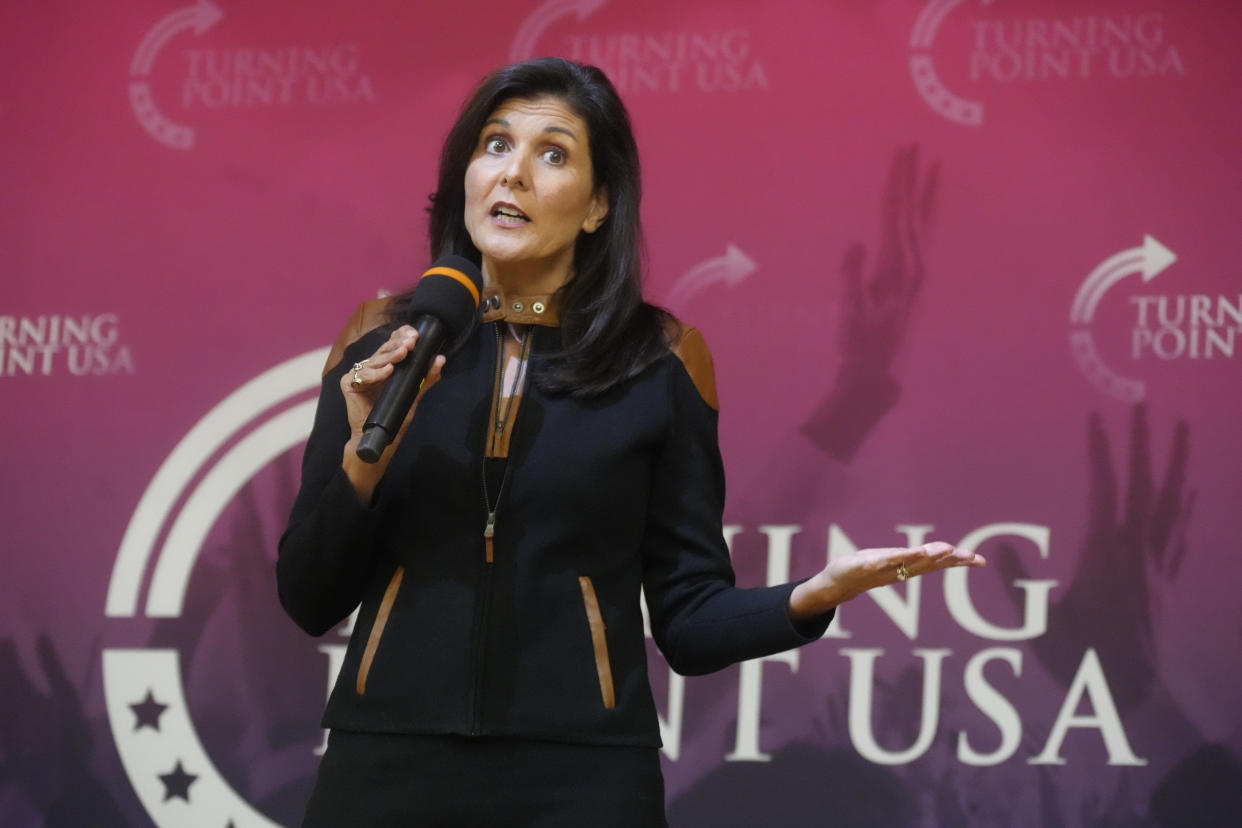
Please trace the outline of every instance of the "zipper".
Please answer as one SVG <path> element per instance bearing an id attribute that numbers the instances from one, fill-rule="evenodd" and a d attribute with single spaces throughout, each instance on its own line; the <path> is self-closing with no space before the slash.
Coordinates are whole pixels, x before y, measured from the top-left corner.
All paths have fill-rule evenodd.
<path id="1" fill-rule="evenodd" d="M 505 366 L 503 341 L 499 323 L 493 323 L 496 341 L 496 363 L 493 387 L 493 415 L 494 423 L 493 430 L 488 436 L 490 447 L 484 454 L 482 476 L 483 501 L 487 514 L 483 533 L 485 552 L 485 563 L 494 564 L 494 540 L 496 512 L 499 506 L 500 495 L 503 491 L 503 478 L 494 505 L 489 495 L 487 484 L 487 470 L 488 455 L 494 453 L 505 423 L 500 414 L 500 402 L 503 392 Z"/>
<path id="2" fill-rule="evenodd" d="M 503 341 L 499 322 L 493 323 L 496 342 L 496 360 L 494 373 L 492 406 L 494 410 L 494 420 L 493 431 L 488 435 L 489 445 L 489 450 L 485 452 L 485 456 L 492 453 L 495 449 L 499 436 L 503 429 L 503 423 L 498 412 L 500 400 L 503 393 L 504 355 Z"/>
<path id="3" fill-rule="evenodd" d="M 484 530 L 485 554 L 485 562 L 489 564 L 494 563 L 494 548 L 493 544 L 495 520 L 496 510 L 489 511 Z"/>
<path id="4" fill-rule="evenodd" d="M 486 455 L 490 452 L 485 449 L 482 472 L 483 501 L 487 514 L 483 535 L 485 550 L 483 570 L 479 574 L 474 624 L 471 643 L 472 663 L 472 691 L 470 732 L 473 737 L 483 735 L 481 718 L 486 638 L 486 629 L 490 613 L 492 578 L 494 558 L 493 539 L 494 535 L 495 511 L 488 498 L 486 476 Z M 493 323 L 497 345 L 493 387 L 493 408 L 497 404 L 503 383 L 503 345 L 499 323 Z M 487 433 L 486 440 L 488 446 L 494 446 L 496 433 Z"/>
<path id="5" fill-rule="evenodd" d="M 482 725 L 482 703 L 487 627 L 490 614 L 494 568 L 488 565 L 481 574 L 480 596 L 476 611 L 476 624 L 472 647 L 475 657 L 471 722 L 471 736 L 479 736 L 485 734 Z"/>
<path id="6" fill-rule="evenodd" d="M 486 463 L 489 452 L 485 450 L 481 472 L 483 500 L 487 515 L 483 531 L 485 553 L 478 594 L 472 648 L 474 659 L 471 734 L 475 736 L 483 735 L 482 718 L 482 703 L 486 658 L 487 630 L 492 599 L 494 572 L 494 541 L 496 517 L 509 475 L 507 452 L 505 460 L 506 466 L 493 504 L 488 492 Z M 487 444 L 495 450 L 508 423 L 511 436 L 522 407 L 512 410 L 513 400 L 522 390 L 532 334 L 529 327 L 523 335 L 512 393 L 502 415 L 500 403 L 504 388 L 505 350 L 499 323 L 494 323 L 497 344 L 495 374 L 493 388 L 495 425 L 486 438 Z"/>
<path id="7" fill-rule="evenodd" d="M 524 331 L 520 342 L 517 364 L 509 395 L 502 408 L 501 402 L 503 397 L 507 362 L 505 358 L 505 346 L 498 322 L 494 328 L 497 345 L 495 375 L 493 385 L 493 428 L 488 436 L 489 448 L 485 453 L 484 465 L 481 471 L 483 500 L 487 514 L 483 534 L 486 564 L 494 564 L 494 541 L 496 517 L 510 473 L 509 458 L 509 442 L 504 443 L 504 455 L 497 455 L 503 439 L 511 440 L 522 406 L 516 402 L 523 392 L 531 343 L 533 335 L 529 327 Z M 487 487 L 488 474 L 486 463 L 492 456 L 501 456 L 505 465 L 494 501 L 491 497 Z"/>

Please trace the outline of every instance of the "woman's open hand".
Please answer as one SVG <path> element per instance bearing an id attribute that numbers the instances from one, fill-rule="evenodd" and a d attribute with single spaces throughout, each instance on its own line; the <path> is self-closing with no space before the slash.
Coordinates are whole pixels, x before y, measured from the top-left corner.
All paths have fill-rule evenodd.
<path id="1" fill-rule="evenodd" d="M 793 619 L 799 622 L 809 620 L 870 589 L 889 585 L 935 571 L 958 566 L 978 567 L 987 564 L 983 557 L 969 550 L 956 548 L 945 542 L 932 542 L 916 547 L 863 549 L 850 556 L 831 560 L 823 570 L 795 588 L 790 597 L 790 608 Z"/>

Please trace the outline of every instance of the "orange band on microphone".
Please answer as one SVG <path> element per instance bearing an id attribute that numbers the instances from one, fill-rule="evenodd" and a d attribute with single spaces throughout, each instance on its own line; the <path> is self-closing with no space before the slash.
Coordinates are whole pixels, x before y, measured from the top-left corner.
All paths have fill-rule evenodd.
<path id="1" fill-rule="evenodd" d="M 441 275 L 449 277 L 457 281 L 467 288 L 473 298 L 474 303 L 477 309 L 480 301 L 480 296 L 478 288 L 475 285 L 468 277 L 459 271 L 448 267 L 439 266 L 431 268 L 424 273 L 423 277 L 434 275 Z"/>

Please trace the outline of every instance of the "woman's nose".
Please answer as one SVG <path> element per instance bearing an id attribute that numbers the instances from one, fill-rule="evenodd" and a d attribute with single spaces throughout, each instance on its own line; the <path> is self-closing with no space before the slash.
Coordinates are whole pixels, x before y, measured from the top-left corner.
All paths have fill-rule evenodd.
<path id="1" fill-rule="evenodd" d="M 525 162 L 520 153 L 515 152 L 509 156 L 508 163 L 502 173 L 502 184 L 512 189 L 524 189 L 528 178 L 525 166 Z"/>

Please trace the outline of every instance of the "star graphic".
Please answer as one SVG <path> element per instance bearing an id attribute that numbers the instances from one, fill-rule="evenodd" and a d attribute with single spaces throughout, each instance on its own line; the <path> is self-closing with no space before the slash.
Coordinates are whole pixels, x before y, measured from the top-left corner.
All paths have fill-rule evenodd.
<path id="1" fill-rule="evenodd" d="M 159 718 L 169 706 L 158 702 L 153 698 L 153 692 L 149 689 L 145 697 L 141 702 L 129 705 L 136 716 L 134 732 L 144 727 L 150 727 L 154 730 L 159 731 Z"/>
<path id="2" fill-rule="evenodd" d="M 163 801 L 168 801 L 174 797 L 178 797 L 189 803 L 189 786 L 199 777 L 187 773 L 183 768 L 179 759 L 174 770 L 168 774 L 158 775 L 165 787 L 165 793 Z"/>

